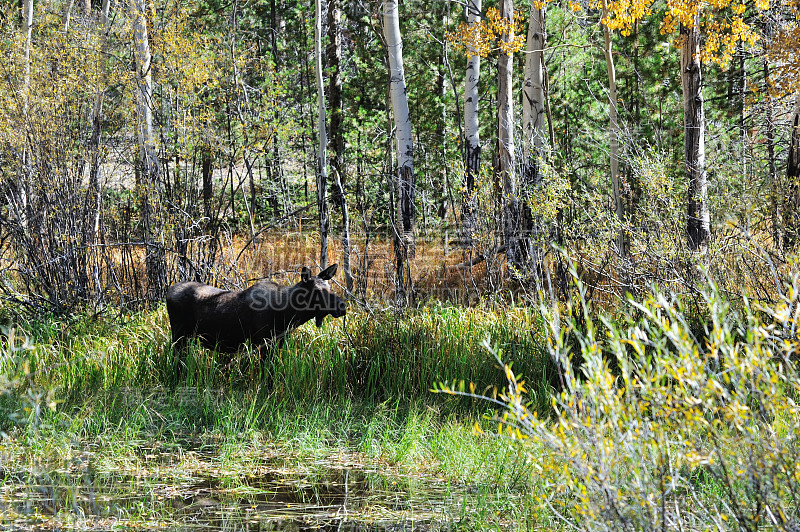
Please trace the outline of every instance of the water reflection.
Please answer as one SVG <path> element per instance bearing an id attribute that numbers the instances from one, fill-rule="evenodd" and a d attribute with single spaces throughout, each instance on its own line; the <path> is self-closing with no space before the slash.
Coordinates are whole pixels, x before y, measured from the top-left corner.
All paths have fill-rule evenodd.
<path id="1" fill-rule="evenodd" d="M 466 509 L 467 489 L 455 489 L 431 479 L 385 474 L 375 468 L 349 462 L 316 461 L 299 471 L 286 466 L 290 461 L 272 456 L 248 463 L 246 471 L 226 468 L 215 448 L 190 445 L 143 445 L 137 450 L 135 462 L 107 468 L 96 467 L 93 455 L 87 451 L 59 468 L 16 469 L 12 464 L 0 464 L 0 526 L 21 530 L 68 527 L 107 530 L 123 527 L 189 530 L 207 529 L 239 531 L 308 530 L 351 531 L 437 530 L 449 527 Z"/>

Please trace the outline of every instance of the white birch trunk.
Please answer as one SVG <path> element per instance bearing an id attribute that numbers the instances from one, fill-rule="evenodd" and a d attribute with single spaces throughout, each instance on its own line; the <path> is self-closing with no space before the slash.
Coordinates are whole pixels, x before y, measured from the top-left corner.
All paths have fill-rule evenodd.
<path id="1" fill-rule="evenodd" d="M 23 114 L 27 117 L 28 106 L 29 102 L 30 82 L 30 74 L 31 68 L 30 63 L 30 59 L 32 40 L 32 30 L 34 6 L 33 0 L 24 0 L 23 9 L 24 58 L 23 96 Z"/>
<path id="2" fill-rule="evenodd" d="M 698 251 L 706 251 L 710 235 L 710 217 L 707 201 L 707 179 L 705 165 L 704 132 L 705 127 L 701 64 L 699 56 L 700 52 L 699 17 L 696 17 L 694 26 L 689 28 L 682 25 L 680 31 L 682 40 L 681 61 L 681 74 L 684 104 L 685 144 L 685 160 L 688 183 L 687 206 L 687 236 L 690 249 Z"/>
<path id="3" fill-rule="evenodd" d="M 545 129 L 544 52 L 545 37 L 544 8 L 538 9 L 532 1 L 526 47 L 522 104 L 523 138 L 522 145 L 523 149 L 522 178 L 525 189 L 523 197 L 527 198 L 530 191 L 541 183 L 542 177 L 541 170 L 545 155 L 544 150 Z M 525 202 L 521 207 L 525 237 L 521 240 L 524 251 L 530 258 L 536 274 L 540 273 L 545 250 L 544 243 L 540 242 L 541 222 Z"/>
<path id="4" fill-rule="evenodd" d="M 465 159 L 465 181 L 462 216 L 463 234 L 465 244 L 472 246 L 475 230 L 475 200 L 474 196 L 475 180 L 480 170 L 480 158 L 481 148 L 479 130 L 479 84 L 481 57 L 474 49 L 468 58 L 466 70 L 464 111 L 465 137 L 464 155 Z M 467 0 L 466 11 L 466 18 L 467 24 L 472 25 L 480 20 L 481 12 L 481 0 Z"/>
<path id="5" fill-rule="evenodd" d="M 525 138 L 523 140 L 523 156 L 525 167 L 532 172 L 531 179 L 525 179 L 533 184 L 537 184 L 541 178 L 539 170 L 543 153 L 545 133 L 544 126 L 545 111 L 544 106 L 544 8 L 538 10 L 532 3 L 526 48 L 523 89 L 522 110 L 523 130 Z"/>
<path id="6" fill-rule="evenodd" d="M 413 142 L 409 108 L 408 104 L 402 52 L 403 45 L 399 25 L 398 0 L 383 0 L 384 16 L 384 36 L 387 44 L 390 74 L 390 91 L 396 134 L 399 195 L 399 208 L 401 237 L 409 258 L 413 258 L 414 250 L 414 231 L 415 215 L 414 202 L 415 190 L 413 164 Z"/>
<path id="7" fill-rule="evenodd" d="M 316 77 L 318 101 L 318 127 L 319 141 L 317 161 L 317 196 L 320 230 L 320 266 L 323 270 L 328 264 L 328 255 L 329 221 L 327 199 L 327 140 L 325 99 L 322 68 L 322 50 L 321 46 L 322 32 L 322 15 L 321 0 L 315 0 L 315 39 L 314 44 Z"/>
<path id="8" fill-rule="evenodd" d="M 147 28 L 146 5 L 146 0 L 131 0 L 134 34 L 134 53 L 136 72 L 137 135 L 144 181 L 157 181 L 159 170 L 153 137 L 152 114 L 152 99 L 153 91 L 151 65 L 151 55 Z"/>
<path id="9" fill-rule="evenodd" d="M 91 232 L 91 242 L 95 242 L 99 231 L 102 196 L 100 182 L 100 167 L 101 163 L 100 154 L 102 112 L 107 82 L 106 56 L 108 47 L 108 34 L 110 30 L 109 14 L 110 10 L 110 0 L 103 0 L 100 17 L 100 22 L 102 34 L 98 62 L 101 66 L 101 71 L 99 79 L 99 85 L 96 90 L 94 106 L 92 111 L 91 120 L 93 129 L 91 142 L 92 156 L 90 171 L 90 188 L 95 196 L 95 202 Z"/>
<path id="10" fill-rule="evenodd" d="M 160 202 L 160 168 L 154 141 L 152 119 L 152 103 L 153 89 L 151 67 L 151 55 L 147 27 L 146 0 L 131 0 L 131 13 L 133 24 L 134 54 L 136 73 L 137 140 L 139 145 L 140 175 L 139 189 L 142 221 L 142 230 L 146 251 L 145 259 L 148 290 L 147 297 L 152 301 L 162 300 L 166 290 L 166 272 L 165 253 L 163 247 L 156 243 L 156 239 L 160 237 L 160 208 L 153 208 L 153 201 Z"/>
<path id="11" fill-rule="evenodd" d="M 23 117 L 26 123 L 21 135 L 22 173 L 22 181 L 20 185 L 20 222 L 23 228 L 27 228 L 30 215 L 29 211 L 30 179 L 32 171 L 30 157 L 25 130 L 28 126 L 27 122 L 30 96 L 31 48 L 32 44 L 32 31 L 34 8 L 34 0 L 24 0 L 23 7 L 24 61 L 23 90 Z"/>
<path id="12" fill-rule="evenodd" d="M 66 34 L 69 30 L 71 18 L 71 11 L 74 4 L 74 0 L 70 0 L 67 5 L 65 9 L 64 16 L 64 31 Z"/>
<path id="13" fill-rule="evenodd" d="M 519 242 L 520 216 L 517 179 L 515 166 L 516 162 L 514 134 L 513 91 L 512 85 L 513 63 L 513 54 L 500 50 L 498 60 L 498 169 L 503 186 L 503 230 L 505 243 L 507 247 L 506 255 L 510 267 L 519 269 L 521 265 Z M 510 21 L 513 20 L 513 0 L 500 0 L 500 16 Z M 504 32 L 501 37 L 504 42 L 509 43 L 513 41 L 514 35 Z"/>
<path id="14" fill-rule="evenodd" d="M 624 222 L 624 214 L 620 188 L 619 163 L 619 137 L 618 106 L 616 74 L 612 48 L 611 30 L 603 24 L 604 38 L 604 46 L 603 50 L 607 66 L 609 99 L 609 146 L 612 189 L 616 215 L 620 224 Z M 621 256 L 625 256 L 624 233 L 622 229 L 615 238 L 617 251 Z M 609 15 L 607 1 L 602 0 L 602 15 L 605 20 Z"/>

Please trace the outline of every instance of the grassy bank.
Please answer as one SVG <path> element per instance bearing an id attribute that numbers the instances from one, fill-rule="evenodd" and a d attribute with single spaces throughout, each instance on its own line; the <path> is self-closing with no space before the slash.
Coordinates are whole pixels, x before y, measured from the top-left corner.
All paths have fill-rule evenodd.
<path id="1" fill-rule="evenodd" d="M 483 387 L 505 384 L 495 360 L 479 344 L 489 337 L 503 349 L 504 358 L 515 363 L 516 367 L 545 390 L 553 377 L 548 355 L 541 350 L 542 325 L 532 311 L 523 307 L 494 311 L 485 309 L 439 306 L 407 311 L 403 316 L 390 312 L 368 314 L 355 312 L 340 320 L 328 319 L 321 330 L 308 324 L 292 334 L 282 349 L 243 350 L 234 355 L 221 355 L 194 345 L 185 360 L 186 371 L 180 372 L 169 342 L 169 327 L 164 308 L 123 317 L 78 317 L 70 321 L 54 320 L 16 325 L 10 332 L 2 370 L 5 375 L 56 395 L 62 410 L 81 405 L 86 397 L 127 389 L 192 388 L 213 394 L 234 390 L 260 400 L 270 399 L 271 404 L 286 402 L 302 403 L 351 399 L 372 402 L 422 400 L 440 404 L 443 399 L 430 397 L 429 390 L 435 382 L 465 380 Z M 261 416 L 261 422 L 268 422 L 268 416 Z"/>
<path id="2" fill-rule="evenodd" d="M 414 528 L 638 530 L 642 529 L 795 530 L 800 522 L 797 499 L 800 488 L 800 373 L 797 369 L 800 273 L 781 288 L 780 299 L 767 305 L 729 299 L 712 284 L 690 302 L 655 292 L 629 304 L 611 318 L 582 307 L 488 309 L 439 306 L 394 313 L 356 313 L 318 329 L 307 326 L 294 333 L 283 349 L 223 356 L 194 347 L 188 355 L 186 371 L 178 377 L 163 310 L 112 319 L 55 320 L 26 324 L 3 339 L 0 458 L 0 519 L 65 525 L 83 515 L 95 529 L 102 518 L 116 526 L 185 526 L 190 520 L 211 528 L 242 528 L 243 523 L 289 520 L 298 528 L 351 526 L 359 529 Z M 429 389 L 441 381 L 452 395 L 430 393 Z M 475 397 L 496 388 L 496 403 Z M 237 520 L 220 523 L 221 515 L 235 515 Z"/>
<path id="3" fill-rule="evenodd" d="M 164 309 L 123 316 L 43 320 L 7 328 L 0 371 L 4 378 L 0 400 L 0 464 L 0 475 L 8 491 L 22 488 L 36 502 L 44 485 L 51 486 L 37 513 L 26 513 L 0 495 L 0 521 L 94 527 L 105 521 L 121 526 L 183 526 L 185 518 L 196 519 L 200 495 L 235 514 L 270 493 L 292 508 L 322 496 L 318 491 L 353 489 L 352 519 L 372 526 L 418 520 L 437 526 L 458 523 L 469 529 L 528 522 L 534 515 L 523 493 L 530 491 L 531 469 L 526 455 L 515 442 L 472 435 L 474 422 L 490 431 L 493 424 L 482 416 L 489 412 L 484 402 L 430 393 L 435 382 L 472 381 L 484 389 L 505 384 L 496 360 L 479 344 L 488 336 L 499 342 L 508 358 L 541 385 L 544 404 L 551 368 L 541 347 L 542 327 L 530 309 L 490 310 L 437 306 L 397 313 L 350 313 L 346 319 L 327 321 L 322 330 L 308 325 L 295 332 L 282 349 L 246 350 L 228 357 L 194 346 L 186 359 L 187 370 L 178 378 L 177 362 L 169 344 L 169 327 Z M 285 517 L 321 524 L 315 509 Z M 392 518 L 384 514 L 389 500 L 405 501 Z M 109 499 L 108 507 L 88 506 L 85 500 Z M 296 486 L 315 486 L 313 495 Z M 120 497 L 128 489 L 135 497 Z"/>

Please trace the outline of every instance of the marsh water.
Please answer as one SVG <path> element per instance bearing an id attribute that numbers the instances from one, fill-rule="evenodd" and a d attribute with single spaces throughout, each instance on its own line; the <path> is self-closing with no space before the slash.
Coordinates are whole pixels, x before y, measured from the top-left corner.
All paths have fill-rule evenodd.
<path id="1" fill-rule="evenodd" d="M 354 453 L 314 458 L 286 457 L 268 447 L 251 449 L 246 459 L 226 457 L 226 451 L 214 445 L 189 442 L 170 444 L 140 442 L 112 464 L 86 446 L 58 467 L 48 466 L 19 468 L 9 460 L 0 461 L 0 522 L 11 529 L 26 530 L 61 528 L 103 530 L 126 528 L 146 529 L 159 528 L 187 530 L 446 530 L 466 517 L 479 490 L 475 487 L 449 485 L 436 479 L 408 475 Z"/>

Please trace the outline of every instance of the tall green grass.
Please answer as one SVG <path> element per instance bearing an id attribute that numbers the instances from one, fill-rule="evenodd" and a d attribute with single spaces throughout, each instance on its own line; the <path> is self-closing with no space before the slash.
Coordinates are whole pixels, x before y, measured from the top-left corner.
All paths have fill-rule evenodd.
<path id="1" fill-rule="evenodd" d="M 79 316 L 69 320 L 49 319 L 17 324 L 0 361 L 0 372 L 10 383 L 6 388 L 40 390 L 61 409 L 78 408 L 90 397 L 103 396 L 107 408 L 119 407 L 126 411 L 138 396 L 193 394 L 193 400 L 175 404 L 191 405 L 193 419 L 210 419 L 219 412 L 216 402 L 234 390 L 238 401 L 248 401 L 247 423 L 258 424 L 268 406 L 283 403 L 300 406 L 324 400 L 338 404 L 352 400 L 374 403 L 394 401 L 400 404 L 423 401 L 438 405 L 447 400 L 456 407 L 466 401 L 431 395 L 429 391 L 437 382 L 474 381 L 482 390 L 505 384 L 495 360 L 479 344 L 490 336 L 503 351 L 504 360 L 513 361 L 517 372 L 526 376 L 543 403 L 546 399 L 553 374 L 549 355 L 541 348 L 542 326 L 536 313 L 524 307 L 497 310 L 434 305 L 398 314 L 390 311 L 373 313 L 355 312 L 340 320 L 327 319 L 323 329 L 308 324 L 293 332 L 281 349 L 271 345 L 249 346 L 230 356 L 192 344 L 182 361 L 171 348 L 169 326 L 165 309 L 120 316 Z"/>

